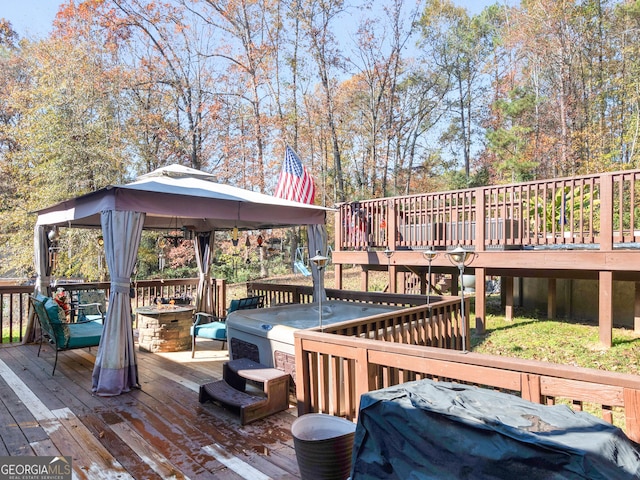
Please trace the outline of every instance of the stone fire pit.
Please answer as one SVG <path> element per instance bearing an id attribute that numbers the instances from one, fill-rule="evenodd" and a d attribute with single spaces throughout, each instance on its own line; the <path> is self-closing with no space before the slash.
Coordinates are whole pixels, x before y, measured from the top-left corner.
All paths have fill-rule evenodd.
<path id="1" fill-rule="evenodd" d="M 194 307 L 189 305 L 158 305 L 141 307 L 136 310 L 139 333 L 139 350 L 155 353 L 160 352 L 172 352 L 188 350 L 191 348 L 191 342 L 190 329 L 193 323 L 193 315 Z"/>

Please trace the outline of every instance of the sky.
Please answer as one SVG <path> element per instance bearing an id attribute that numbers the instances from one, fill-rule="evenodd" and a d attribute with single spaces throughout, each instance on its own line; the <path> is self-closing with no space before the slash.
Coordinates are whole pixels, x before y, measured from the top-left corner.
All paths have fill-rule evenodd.
<path id="1" fill-rule="evenodd" d="M 44 37 L 50 30 L 59 6 L 64 2 L 57 0 L 0 0 L 0 17 L 4 18 L 10 21 L 15 31 L 22 37 Z"/>
<path id="2" fill-rule="evenodd" d="M 47 35 L 51 28 L 55 16 L 58 10 L 58 6 L 64 2 L 60 0 L 0 0 L 0 18 L 4 18 L 10 21 L 15 31 L 22 37 L 43 37 Z M 453 0 L 458 5 L 466 7 L 469 12 L 473 14 L 480 12 L 484 7 L 502 1 L 500 0 Z"/>

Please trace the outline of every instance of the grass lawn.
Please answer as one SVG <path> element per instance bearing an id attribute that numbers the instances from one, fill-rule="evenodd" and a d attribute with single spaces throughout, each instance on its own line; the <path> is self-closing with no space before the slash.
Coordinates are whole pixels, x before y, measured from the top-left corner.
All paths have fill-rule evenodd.
<path id="1" fill-rule="evenodd" d="M 13 337 L 10 341 L 10 334 L 8 326 L 7 328 L 3 328 L 2 333 L 2 342 L 3 344 L 12 342 L 15 343 L 19 342 L 19 334 L 14 329 L 13 333 Z"/>
<path id="2" fill-rule="evenodd" d="M 499 298 L 490 298 L 488 302 L 485 335 L 478 335 L 472 327 L 472 348 L 473 352 L 536 360 L 623 373 L 640 374 L 640 336 L 630 329 L 620 328 L 613 328 L 612 348 L 604 348 L 599 341 L 598 325 L 591 323 L 581 323 L 563 319 L 555 319 L 537 318 L 525 312 L 519 312 L 512 322 L 505 320 L 504 314 L 499 311 Z"/>

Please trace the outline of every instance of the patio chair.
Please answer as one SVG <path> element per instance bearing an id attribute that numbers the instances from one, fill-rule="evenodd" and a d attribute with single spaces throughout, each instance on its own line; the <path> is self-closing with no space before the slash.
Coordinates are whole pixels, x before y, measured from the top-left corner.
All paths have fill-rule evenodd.
<path id="1" fill-rule="evenodd" d="M 77 305 L 77 316 L 79 321 L 98 321 L 103 324 L 106 312 L 106 298 L 104 290 L 82 290 L 77 293 L 78 304 Z"/>
<path id="2" fill-rule="evenodd" d="M 194 358 L 196 346 L 196 338 L 203 338 L 221 341 L 223 350 L 226 346 L 227 338 L 225 317 L 217 317 L 211 314 L 203 312 L 197 312 L 195 315 L 195 320 L 190 332 L 192 337 L 192 358 Z M 227 311 L 227 315 L 237 310 L 264 308 L 264 296 L 253 296 L 231 301 L 230 305 Z"/>
<path id="3" fill-rule="evenodd" d="M 49 343 L 55 348 L 55 358 L 52 374 L 54 376 L 58 358 L 58 352 L 68 350 L 98 346 L 102 335 L 103 327 L 101 323 L 89 320 L 72 323 L 67 323 L 65 313 L 54 300 L 42 295 L 30 296 L 30 301 L 41 328 L 42 333 L 38 353 L 39 357 L 44 337 L 48 338 Z"/>

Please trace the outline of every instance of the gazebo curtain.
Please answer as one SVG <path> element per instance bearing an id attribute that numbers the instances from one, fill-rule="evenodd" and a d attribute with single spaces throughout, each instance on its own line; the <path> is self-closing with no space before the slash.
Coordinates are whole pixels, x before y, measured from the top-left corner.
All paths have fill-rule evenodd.
<path id="1" fill-rule="evenodd" d="M 325 225 L 322 224 L 308 225 L 309 258 L 314 257 L 319 251 L 322 256 L 327 254 L 328 235 Z M 316 266 L 311 261 L 311 268 L 314 290 L 314 300 L 316 303 L 320 297 L 324 302 L 326 299 L 326 292 L 324 288 L 324 279 Z M 321 274 L 324 275 L 324 269 Z"/>
<path id="2" fill-rule="evenodd" d="M 214 241 L 214 231 L 197 233 L 194 240 L 195 255 L 199 273 L 199 281 L 197 289 L 196 304 L 196 312 L 214 313 L 213 299 L 210 272 L 211 257 Z"/>
<path id="3" fill-rule="evenodd" d="M 47 296 L 51 296 L 51 274 L 52 266 L 50 262 L 50 251 L 51 243 L 48 236 L 48 227 L 41 225 L 36 225 L 34 229 L 34 265 L 36 273 L 36 278 L 34 292 L 36 294 L 42 294 Z M 27 323 L 25 334 L 23 338 L 23 343 L 32 343 L 35 339 L 35 318 L 33 312 L 30 312 Z"/>
<path id="4" fill-rule="evenodd" d="M 139 387 L 137 366 L 132 327 L 132 313 L 130 299 L 130 282 L 137 256 L 145 214 L 140 212 L 107 210 L 101 213 L 101 222 L 104 241 L 105 256 L 111 280 L 108 311 L 105 318 L 102 336 L 96 358 L 93 374 L 93 390 L 97 395 L 106 396 L 118 395 L 133 388 Z"/>
<path id="5" fill-rule="evenodd" d="M 51 274 L 52 266 L 50 262 L 50 252 L 51 242 L 48 236 L 48 228 L 42 225 L 36 225 L 34 235 L 34 259 L 36 272 L 35 291 L 36 294 L 41 294 L 50 296 L 51 292 Z"/>

